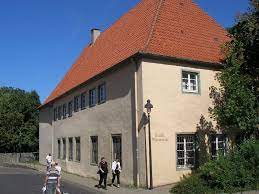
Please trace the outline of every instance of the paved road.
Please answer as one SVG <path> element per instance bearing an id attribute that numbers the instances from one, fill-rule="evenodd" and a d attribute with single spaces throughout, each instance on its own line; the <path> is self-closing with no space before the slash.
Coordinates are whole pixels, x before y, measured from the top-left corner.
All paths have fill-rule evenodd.
<path id="1" fill-rule="evenodd" d="M 3 194 L 40 194 L 42 193 L 41 189 L 43 185 L 44 181 L 44 174 L 42 174 L 37 171 L 35 171 L 30 169 L 18 168 L 14 168 L 0 167 L 0 193 Z M 95 194 L 100 193 L 90 188 L 84 187 L 83 187 L 79 185 L 73 184 L 66 182 L 62 181 L 61 186 L 62 191 L 64 191 L 70 194 Z"/>

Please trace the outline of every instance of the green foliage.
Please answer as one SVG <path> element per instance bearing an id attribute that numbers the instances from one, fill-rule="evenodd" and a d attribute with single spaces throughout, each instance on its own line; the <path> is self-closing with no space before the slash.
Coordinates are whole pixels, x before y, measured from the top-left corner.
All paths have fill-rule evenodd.
<path id="1" fill-rule="evenodd" d="M 40 103 L 38 94 L 34 91 L 30 92 L 26 92 L 22 90 L 18 89 L 4 87 L 0 89 L 0 152 L 17 152 L 24 151 L 22 152 L 33 151 L 38 151 L 38 136 L 39 114 L 38 107 Z"/>
<path id="2" fill-rule="evenodd" d="M 211 122 L 206 121 L 205 117 L 202 115 L 200 119 L 200 121 L 196 128 L 197 128 L 196 135 L 196 140 L 195 142 L 196 146 L 195 155 L 196 161 L 196 165 L 194 166 L 198 167 L 204 164 L 210 160 L 210 157 L 208 151 L 208 146 L 206 137 L 216 132 Z"/>
<path id="3" fill-rule="evenodd" d="M 186 177 L 174 187 L 171 191 L 173 193 L 189 193 L 191 190 L 191 193 L 203 193 L 226 192 L 230 193 L 247 190 L 251 190 L 256 189 L 259 182 L 259 159 L 258 148 L 259 144 L 257 144 L 253 141 L 250 140 L 243 143 L 238 147 L 237 147 L 225 157 L 221 156 L 218 160 L 214 160 L 207 163 L 198 169 L 196 173 L 188 177 Z"/>
<path id="4" fill-rule="evenodd" d="M 174 187 L 170 190 L 171 193 L 180 194 L 198 194 L 209 193 L 213 193 L 213 192 L 210 187 L 207 186 L 205 182 L 201 179 L 200 178 L 198 174 L 194 174 L 190 176 L 184 176 L 182 180 Z"/>
<path id="5" fill-rule="evenodd" d="M 207 184 L 213 189 L 226 192 L 233 192 L 252 189 L 256 189 L 256 185 L 259 179 L 258 173 L 259 167 L 259 155 L 256 154 L 256 147 L 254 141 L 249 141 L 244 143 L 238 148 L 237 148 L 226 157 L 220 157 L 218 160 L 210 162 L 206 164 L 200 168 L 199 175 L 202 180 L 206 180 Z"/>
<path id="6" fill-rule="evenodd" d="M 220 86 L 219 88 L 211 87 L 211 92 L 210 97 L 213 99 L 214 107 L 209 109 L 212 116 L 217 122 L 221 129 L 223 129 L 227 132 L 234 133 L 240 136 L 244 139 L 251 136 L 251 134 L 255 134 L 257 129 L 256 124 L 258 123 L 257 108 L 259 103 L 256 94 L 256 82 L 257 76 L 255 69 L 259 63 L 259 59 L 258 55 L 259 51 L 259 33 L 258 0 L 252 2 L 252 8 L 246 13 L 239 17 L 236 25 L 229 30 L 231 35 L 231 40 L 225 47 L 226 57 L 223 63 L 226 64 L 223 70 L 216 77 L 219 82 Z"/>

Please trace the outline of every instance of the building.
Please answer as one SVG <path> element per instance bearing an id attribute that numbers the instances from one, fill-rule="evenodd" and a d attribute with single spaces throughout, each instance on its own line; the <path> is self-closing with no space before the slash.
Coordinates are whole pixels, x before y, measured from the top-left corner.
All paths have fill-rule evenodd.
<path id="1" fill-rule="evenodd" d="M 53 153 L 54 158 L 59 160 L 64 170 L 86 176 L 96 176 L 98 162 L 103 155 L 111 165 L 113 158 L 121 159 L 123 172 L 121 176 L 122 182 L 142 186 L 157 186 L 179 181 L 183 174 L 190 173 L 195 161 L 194 136 L 199 119 L 203 114 L 208 120 L 208 108 L 212 103 L 209 97 L 209 87 L 217 84 L 214 77 L 221 67 L 221 45 L 228 40 L 227 32 L 191 0 L 142 0 L 139 4 L 124 15 L 110 27 L 102 33 L 97 29 L 92 30 L 92 42 L 87 46 L 68 72 L 40 108 L 39 155 L 41 163 L 45 163 L 45 157 L 48 152 Z M 144 106 L 149 98 L 154 107 L 151 113 L 150 125 L 151 131 L 151 158 L 149 154 L 149 130 Z M 213 141 L 214 149 L 214 154 L 223 147 L 223 140 L 216 136 Z"/>

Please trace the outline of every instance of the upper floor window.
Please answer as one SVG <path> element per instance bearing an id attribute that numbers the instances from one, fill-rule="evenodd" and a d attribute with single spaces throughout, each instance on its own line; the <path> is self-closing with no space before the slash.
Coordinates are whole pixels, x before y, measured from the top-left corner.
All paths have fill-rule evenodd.
<path id="1" fill-rule="evenodd" d="M 89 92 L 89 106 L 95 106 L 96 102 L 96 89 L 94 88 L 95 89 L 91 89 Z"/>
<path id="2" fill-rule="evenodd" d="M 185 92 L 198 93 L 199 91 L 199 78 L 198 80 L 199 74 L 195 72 L 182 71 L 182 91 Z"/>
<path id="3" fill-rule="evenodd" d="M 75 96 L 74 99 L 74 110 L 76 113 L 79 109 L 79 96 Z"/>
<path id="4" fill-rule="evenodd" d="M 102 103 L 106 101 L 106 84 L 102 84 L 98 86 L 98 103 Z"/>
<path id="5" fill-rule="evenodd" d="M 216 159 L 220 154 L 225 155 L 227 150 L 227 139 L 225 135 L 223 134 L 213 134 L 212 136 L 211 134 L 210 141 L 211 155 L 212 159 Z"/>
<path id="6" fill-rule="evenodd" d="M 85 109 L 86 107 L 86 93 L 82 93 L 81 96 L 81 110 Z"/>
<path id="7" fill-rule="evenodd" d="M 65 119 L 67 115 L 67 105 L 65 104 L 63 104 L 63 119 Z"/>
<path id="8" fill-rule="evenodd" d="M 194 137 L 194 135 L 190 135 L 180 134 L 181 135 L 177 135 L 177 168 L 187 168 L 194 167 L 195 161 L 195 157 L 194 159 L 195 154 Z"/>
<path id="9" fill-rule="evenodd" d="M 57 108 L 54 108 L 54 116 L 53 114 L 54 118 L 54 121 L 58 120 L 57 119 Z"/>
<path id="10" fill-rule="evenodd" d="M 58 119 L 61 120 L 62 114 L 62 107 L 60 105 L 58 108 Z"/>
<path id="11" fill-rule="evenodd" d="M 70 101 L 68 104 L 68 116 L 71 117 L 72 115 L 72 103 L 74 102 Z"/>

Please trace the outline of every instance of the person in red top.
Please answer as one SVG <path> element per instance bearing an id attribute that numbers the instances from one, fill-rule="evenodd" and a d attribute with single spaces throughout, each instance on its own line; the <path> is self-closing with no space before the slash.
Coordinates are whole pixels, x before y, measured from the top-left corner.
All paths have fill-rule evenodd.
<path id="1" fill-rule="evenodd" d="M 108 166 L 107 162 L 106 162 L 104 157 L 102 157 L 98 167 L 99 169 L 98 174 L 99 172 L 100 177 L 99 184 L 98 183 L 98 188 L 101 188 L 102 182 L 104 182 L 104 188 L 106 191 L 107 187 L 107 178 L 108 170 Z"/>

